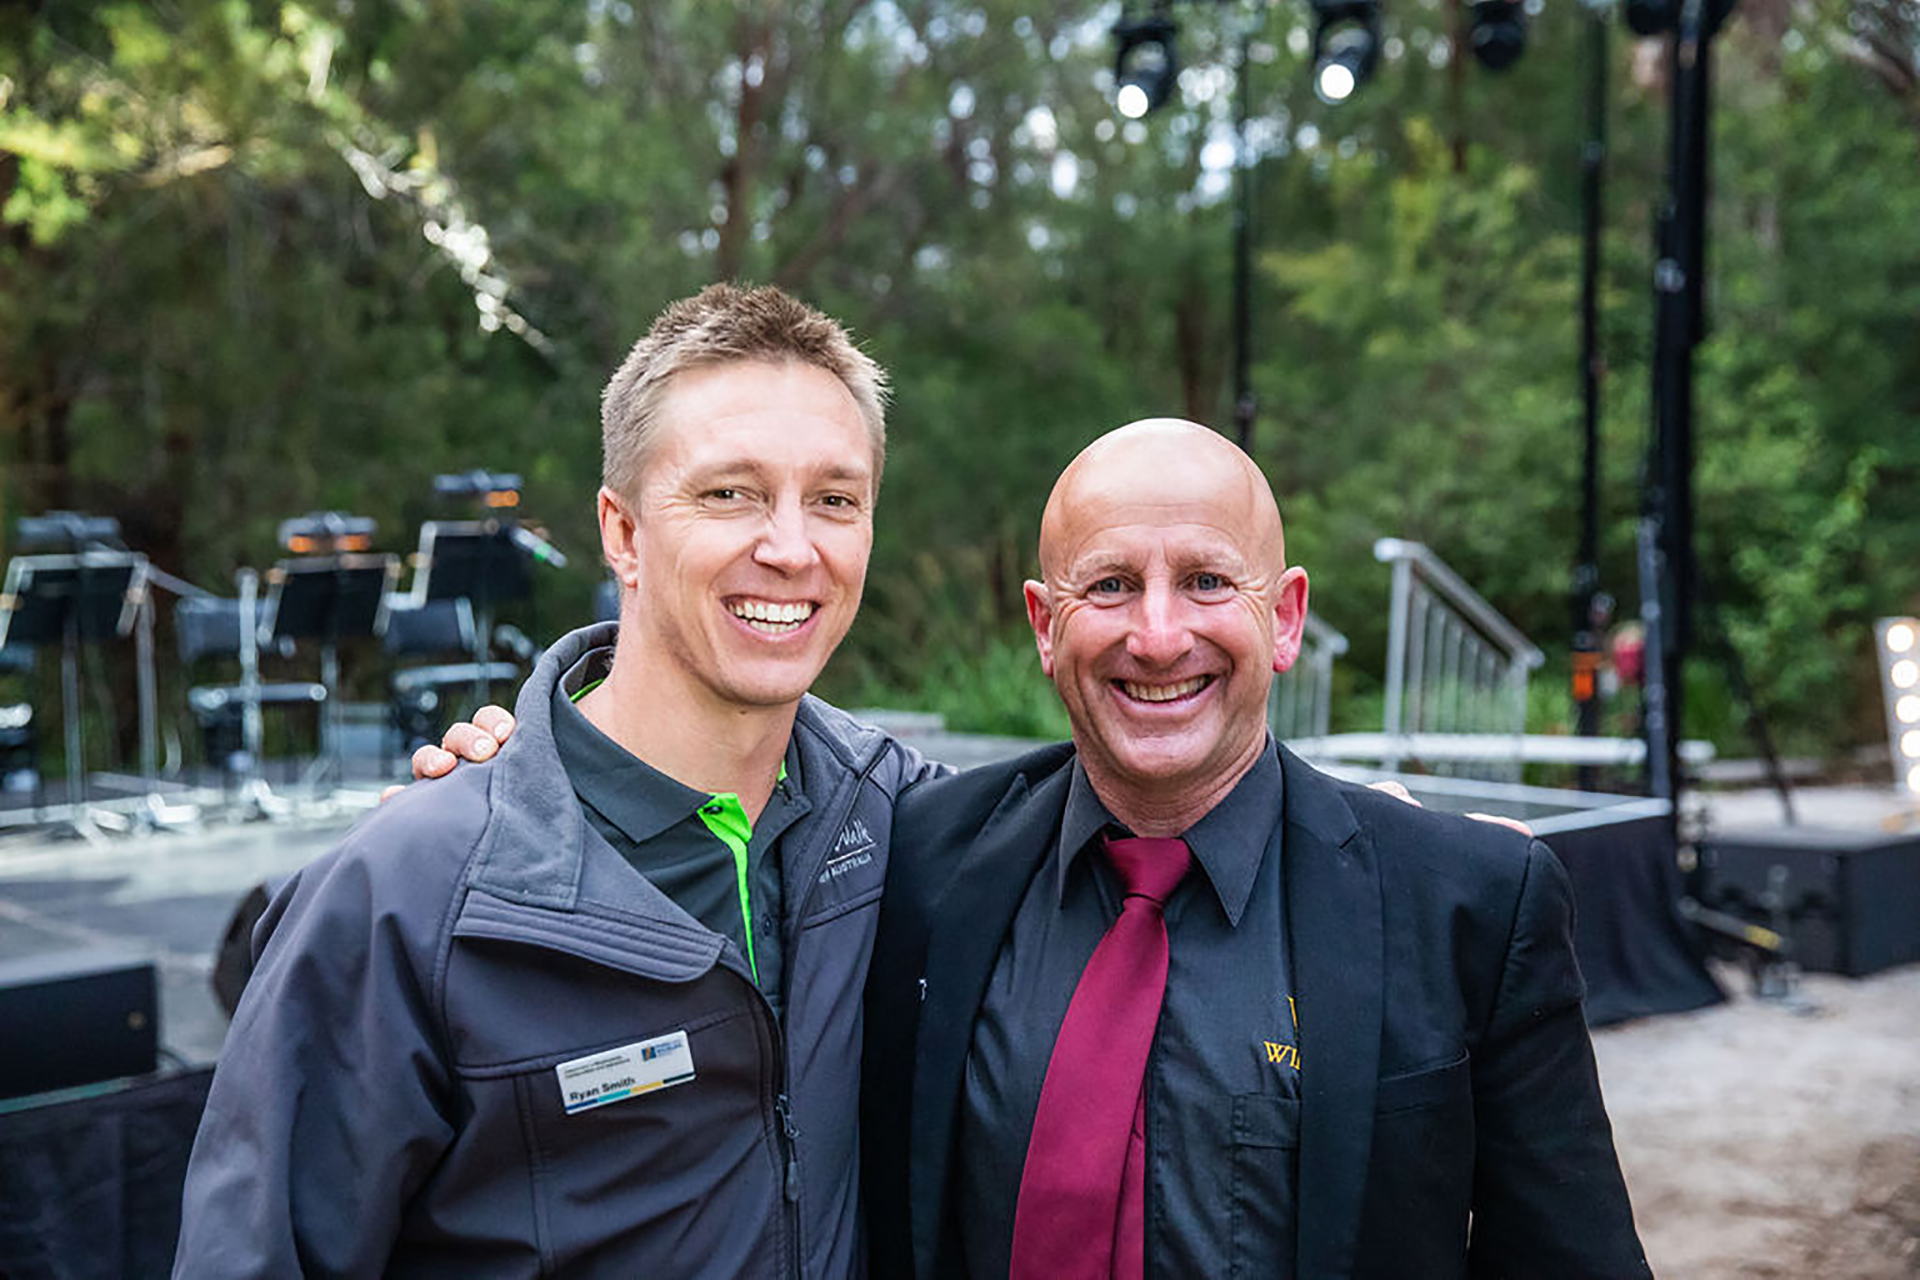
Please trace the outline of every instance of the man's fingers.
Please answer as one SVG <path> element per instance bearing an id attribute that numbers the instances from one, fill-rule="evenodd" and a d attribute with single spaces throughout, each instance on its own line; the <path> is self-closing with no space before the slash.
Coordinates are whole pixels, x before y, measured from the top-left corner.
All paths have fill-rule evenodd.
<path id="1" fill-rule="evenodd" d="M 516 724 L 514 716 L 505 708 L 492 704 L 487 704 L 473 714 L 472 723 L 502 744 L 511 736 Z"/>
<path id="2" fill-rule="evenodd" d="M 411 759 L 412 774 L 416 779 L 435 778 L 442 776 L 451 770 L 457 762 L 457 758 L 445 749 L 428 744 L 417 748 Z"/>
<path id="3" fill-rule="evenodd" d="M 1367 785 L 1375 789 L 1416 807 L 1424 807 L 1418 800 L 1414 798 L 1403 784 L 1394 780 L 1382 780 Z"/>
<path id="4" fill-rule="evenodd" d="M 1466 816 L 1473 819 L 1508 827 L 1530 837 L 1534 834 L 1532 828 L 1523 821 L 1509 817 L 1481 812 L 1469 812 Z"/>
<path id="5" fill-rule="evenodd" d="M 1474 811 L 1464 816 L 1478 820 L 1508 827 L 1528 836 L 1534 835 L 1531 827 L 1518 819 Z M 1394 780 L 1382 780 L 1367 785 L 1374 789 L 1392 796 L 1416 807 L 1422 807 L 1421 802 L 1414 798 L 1403 784 Z"/>
<path id="6" fill-rule="evenodd" d="M 378 803 L 383 803 L 405 790 L 405 784 L 393 784 L 382 790 L 378 798 Z"/>
<path id="7" fill-rule="evenodd" d="M 474 762 L 481 762 L 492 758 L 498 752 L 499 742 L 494 736 L 470 722 L 459 722 L 448 729 L 442 740 L 442 747 L 462 759 Z"/>

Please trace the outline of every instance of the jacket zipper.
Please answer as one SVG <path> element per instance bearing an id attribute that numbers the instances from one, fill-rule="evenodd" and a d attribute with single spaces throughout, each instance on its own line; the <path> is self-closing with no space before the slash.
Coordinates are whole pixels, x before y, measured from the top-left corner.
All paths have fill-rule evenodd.
<path id="1" fill-rule="evenodd" d="M 785 1212 L 792 1255 L 789 1275 L 801 1276 L 801 1217 L 799 1211 L 801 1180 L 797 1149 L 800 1130 L 794 1118 L 785 1067 L 784 1030 L 772 1016 L 771 1007 L 755 983 L 754 990 L 771 1023 L 776 1049 L 779 1090 L 775 1102 L 775 1114 L 780 1123 L 780 1146 L 785 1157 L 783 1175 Z M 829 833 L 829 841 L 839 831 L 857 806 L 860 795 L 887 753 L 883 746 L 855 778 L 844 804 L 837 807 L 822 829 Z M 794 926 L 782 937 L 787 956 L 791 959 L 799 934 L 799 922 L 803 920 L 819 878 L 811 866 L 802 897 L 789 916 Z M 862 998 L 856 991 L 850 998 Z"/>

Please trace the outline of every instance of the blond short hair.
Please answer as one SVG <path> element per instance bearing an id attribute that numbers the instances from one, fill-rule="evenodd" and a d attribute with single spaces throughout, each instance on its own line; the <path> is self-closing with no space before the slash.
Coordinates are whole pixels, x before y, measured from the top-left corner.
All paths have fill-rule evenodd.
<path id="1" fill-rule="evenodd" d="M 629 353 L 607 385 L 602 395 L 603 483 L 619 495 L 634 496 L 659 427 L 659 409 L 676 373 L 742 361 L 795 362 L 823 369 L 840 380 L 855 401 L 872 445 L 875 491 L 884 464 L 887 373 L 860 349 L 838 322 L 773 286 L 752 288 L 717 283 L 667 307 Z"/>

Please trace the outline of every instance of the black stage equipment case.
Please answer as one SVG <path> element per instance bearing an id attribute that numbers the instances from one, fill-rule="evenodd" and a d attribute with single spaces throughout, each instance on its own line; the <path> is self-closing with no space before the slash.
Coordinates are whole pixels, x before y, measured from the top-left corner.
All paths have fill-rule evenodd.
<path id="1" fill-rule="evenodd" d="M 1707 881 L 1702 903 L 1785 933 L 1793 943 L 1792 957 L 1803 969 L 1860 976 L 1920 960 L 1920 834 L 1880 835 L 1869 832 L 1790 827 L 1773 831 L 1725 834 L 1708 839 L 1700 850 Z"/>

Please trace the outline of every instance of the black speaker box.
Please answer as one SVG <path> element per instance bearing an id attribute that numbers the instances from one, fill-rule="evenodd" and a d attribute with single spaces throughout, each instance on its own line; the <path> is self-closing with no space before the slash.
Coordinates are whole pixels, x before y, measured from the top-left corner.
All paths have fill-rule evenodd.
<path id="1" fill-rule="evenodd" d="M 157 1064 L 157 984 L 153 963 L 118 952 L 79 950 L 44 954 L 0 963 L 0 1069 L 0 1098 L 17 1096 L 153 1072 Z"/>
<path id="2" fill-rule="evenodd" d="M 1793 944 L 1793 958 L 1805 969 L 1859 976 L 1920 959 L 1920 834 L 1880 835 L 1869 832 L 1787 827 L 1769 831 L 1720 835 L 1703 843 L 1700 853 L 1705 876 L 1704 904 L 1785 932 Z"/>

